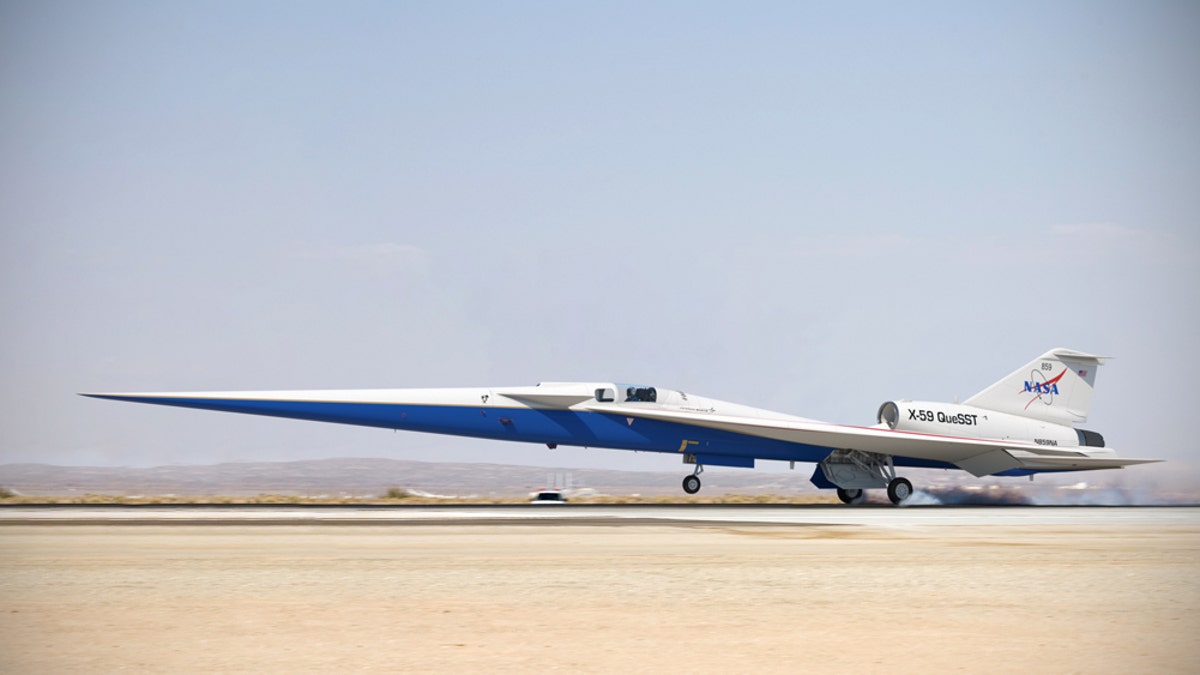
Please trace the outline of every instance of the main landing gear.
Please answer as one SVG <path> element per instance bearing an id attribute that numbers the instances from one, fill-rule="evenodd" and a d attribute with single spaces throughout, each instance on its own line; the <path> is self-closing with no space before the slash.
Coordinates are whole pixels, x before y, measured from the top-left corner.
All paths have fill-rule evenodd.
<path id="1" fill-rule="evenodd" d="M 893 504 L 898 505 L 911 496 L 914 490 L 910 481 L 906 478 L 898 477 L 891 480 L 887 486 L 887 492 L 889 499 Z M 865 502 L 865 490 L 858 488 L 847 489 L 838 487 L 837 492 L 838 499 L 846 504 L 859 504 Z"/>
<path id="2" fill-rule="evenodd" d="M 898 505 L 913 494 L 913 485 L 907 478 L 897 477 L 890 481 L 887 488 L 887 492 L 889 499 L 893 504 Z"/>
<path id="3" fill-rule="evenodd" d="M 837 496 L 844 504 L 857 504 L 862 503 L 865 499 L 865 491 L 861 489 L 855 489 L 837 488 Z"/>
<path id="4" fill-rule="evenodd" d="M 835 450 L 819 464 L 820 469 L 827 480 L 837 486 L 837 495 L 842 502 L 848 504 L 859 504 L 865 499 L 865 489 L 886 487 L 889 500 L 895 505 L 899 505 L 913 494 L 914 490 L 912 484 L 908 479 L 896 476 L 895 468 L 891 456 L 854 450 Z"/>

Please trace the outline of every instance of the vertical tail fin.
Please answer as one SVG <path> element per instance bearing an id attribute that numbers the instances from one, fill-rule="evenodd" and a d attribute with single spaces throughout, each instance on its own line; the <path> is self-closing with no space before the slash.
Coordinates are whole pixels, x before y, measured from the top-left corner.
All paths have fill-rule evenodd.
<path id="1" fill-rule="evenodd" d="M 994 411 L 1019 415 L 1053 423 L 1069 425 L 1087 420 L 1096 372 L 1104 358 L 1072 350 L 1059 348 L 1049 351 L 967 400 L 965 404 Z"/>

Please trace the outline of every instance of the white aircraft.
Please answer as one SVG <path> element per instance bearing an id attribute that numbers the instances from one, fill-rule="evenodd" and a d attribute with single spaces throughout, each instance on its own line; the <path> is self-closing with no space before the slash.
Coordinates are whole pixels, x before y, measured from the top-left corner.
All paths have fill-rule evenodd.
<path id="1" fill-rule="evenodd" d="M 699 490 L 704 465 L 753 468 L 757 459 L 817 463 L 811 482 L 821 489 L 835 489 L 843 503 L 861 503 L 866 489 L 885 488 L 892 503 L 899 504 L 913 493 L 912 482 L 896 474 L 896 467 L 959 468 L 977 476 L 1021 476 L 1039 473 L 1120 468 L 1159 460 L 1119 458 L 1098 433 L 1073 427 L 1086 420 L 1100 357 L 1066 349 L 1052 349 L 961 404 L 900 400 L 883 402 L 877 413 L 878 424 L 868 427 L 832 424 L 649 386 L 599 382 L 546 382 L 532 387 L 145 393 L 91 393 L 88 397 L 503 440 L 678 454 L 695 470 L 683 479 L 683 490 L 691 495 Z"/>

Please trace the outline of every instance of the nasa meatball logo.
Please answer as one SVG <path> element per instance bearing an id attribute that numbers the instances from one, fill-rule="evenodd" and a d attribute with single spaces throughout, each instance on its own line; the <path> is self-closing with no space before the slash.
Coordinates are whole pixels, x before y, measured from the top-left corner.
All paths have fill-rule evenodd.
<path id="1" fill-rule="evenodd" d="M 1033 370 L 1030 374 L 1030 379 L 1025 381 L 1023 389 L 1019 393 L 1032 395 L 1025 407 L 1026 411 L 1034 401 L 1039 401 L 1048 406 L 1053 404 L 1054 396 L 1060 394 L 1057 385 L 1067 371 L 1066 368 L 1052 379 L 1047 379 L 1045 372 L 1052 372 L 1052 365 L 1044 362 L 1041 370 Z"/>

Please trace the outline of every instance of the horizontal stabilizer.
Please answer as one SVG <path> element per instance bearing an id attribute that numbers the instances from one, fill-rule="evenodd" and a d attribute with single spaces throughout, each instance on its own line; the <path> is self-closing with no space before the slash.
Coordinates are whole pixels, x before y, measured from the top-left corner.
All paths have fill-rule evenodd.
<path id="1" fill-rule="evenodd" d="M 1120 458 L 1113 456 L 1089 456 L 1081 452 L 1056 452 L 1052 454 L 1044 454 L 1012 449 L 1002 449 L 987 452 L 968 458 L 956 461 L 955 465 L 977 477 L 999 474 L 1014 469 L 1039 470 L 1085 470 L 1114 469 L 1132 465 L 1157 462 L 1162 460 Z"/>
<path id="2" fill-rule="evenodd" d="M 1021 468 L 1036 469 L 1061 470 L 1069 469 L 1080 470 L 1103 469 L 1113 469 L 1142 464 L 1155 463 L 1163 461 L 1158 459 L 1143 459 L 1123 458 L 1112 456 L 1099 457 L 1091 456 L 1048 456 L 1012 449 L 1010 453 L 1021 462 Z"/>

